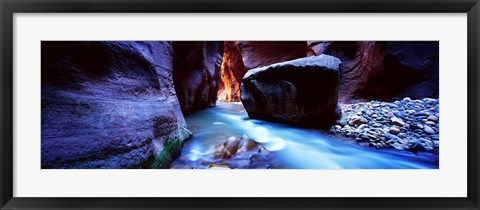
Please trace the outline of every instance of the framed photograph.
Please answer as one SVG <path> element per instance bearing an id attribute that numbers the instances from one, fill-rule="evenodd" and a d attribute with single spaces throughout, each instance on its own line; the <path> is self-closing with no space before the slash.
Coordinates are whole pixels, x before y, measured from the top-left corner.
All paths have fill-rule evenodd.
<path id="1" fill-rule="evenodd" d="M 1 124 L 0 209 L 271 209 L 479 209 L 478 136 L 479 0 L 394 1 L 300 1 L 282 0 L 236 1 L 205 0 L 165 1 L 100 0 L 88 1 L 2 1 L 1 48 Z"/>

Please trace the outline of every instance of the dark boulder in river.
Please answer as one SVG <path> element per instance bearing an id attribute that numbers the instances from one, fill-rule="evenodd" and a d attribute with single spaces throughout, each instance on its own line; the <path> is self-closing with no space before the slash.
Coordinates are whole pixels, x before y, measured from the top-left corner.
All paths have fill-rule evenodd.
<path id="1" fill-rule="evenodd" d="M 339 74 L 341 63 L 339 59 L 335 57 L 326 55 L 321 55 L 317 56 L 307 57 L 274 64 L 264 67 L 250 70 L 245 74 L 241 87 L 241 100 L 250 118 L 253 118 L 276 122 L 286 123 L 309 127 L 327 128 L 340 118 L 340 110 L 338 106 L 338 95 Z"/>

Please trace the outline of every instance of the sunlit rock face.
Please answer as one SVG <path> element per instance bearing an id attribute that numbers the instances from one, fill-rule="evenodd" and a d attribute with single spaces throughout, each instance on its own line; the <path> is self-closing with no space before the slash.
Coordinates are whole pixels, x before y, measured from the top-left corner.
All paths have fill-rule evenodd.
<path id="1" fill-rule="evenodd" d="M 274 64 L 264 67 L 250 70 L 245 74 L 241 88 L 241 100 L 250 118 L 262 119 L 269 121 L 293 124 L 302 126 L 326 128 L 331 125 L 340 118 L 340 111 L 338 105 L 338 89 L 340 66 L 341 62 L 338 58 L 326 55 L 318 55 Z"/>
<path id="2" fill-rule="evenodd" d="M 165 168 L 178 152 L 182 143 L 189 135 L 175 92 L 172 76 L 172 47 L 170 42 L 42 42 L 41 103 L 41 111 L 42 139 L 41 144 L 42 168 Z"/>
<path id="3" fill-rule="evenodd" d="M 222 101 L 231 102 L 236 102 L 240 101 L 240 85 L 243 79 L 244 74 L 249 70 L 244 66 L 241 53 L 236 42 L 232 41 L 226 41 L 224 45 L 225 45 L 222 65 L 221 68 L 221 83 L 218 96 L 218 100 Z"/>
<path id="4" fill-rule="evenodd" d="M 423 98 L 427 97 L 438 98 L 439 89 L 438 82 L 438 55 L 439 49 L 438 42 L 392 41 L 341 41 L 335 42 L 309 41 L 309 55 L 313 55 L 326 54 L 338 57 L 342 62 L 342 66 L 340 90 L 340 100 L 344 102 L 360 101 L 381 100 L 388 101 L 397 100 L 407 96 L 413 98 Z"/>
<path id="5" fill-rule="evenodd" d="M 183 113 L 187 114 L 199 109 L 215 106 L 218 90 L 221 80 L 221 67 L 223 52 L 223 42 L 211 41 L 173 41 L 174 57 L 174 65 L 173 78 L 178 97 Z"/>

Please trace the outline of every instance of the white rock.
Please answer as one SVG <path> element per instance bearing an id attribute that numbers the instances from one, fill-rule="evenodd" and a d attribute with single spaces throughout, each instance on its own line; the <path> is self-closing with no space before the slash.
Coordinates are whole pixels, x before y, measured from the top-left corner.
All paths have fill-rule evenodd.
<path id="1" fill-rule="evenodd" d="M 425 133 L 430 134 L 435 134 L 435 132 L 430 126 L 426 125 L 425 124 L 424 129 Z"/>
<path id="2" fill-rule="evenodd" d="M 436 121 L 434 122 L 438 121 L 438 117 L 435 116 L 435 115 L 431 115 L 426 119 L 430 121 Z"/>
<path id="3" fill-rule="evenodd" d="M 390 118 L 392 124 L 395 125 L 403 127 L 405 124 L 400 118 L 396 117 L 391 117 L 393 118 Z"/>

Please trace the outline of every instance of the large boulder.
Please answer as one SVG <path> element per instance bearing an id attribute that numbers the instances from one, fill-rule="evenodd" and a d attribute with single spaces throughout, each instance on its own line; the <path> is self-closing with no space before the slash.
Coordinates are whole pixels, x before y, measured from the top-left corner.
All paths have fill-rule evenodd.
<path id="1" fill-rule="evenodd" d="M 307 43 L 304 41 L 226 41 L 223 61 L 222 66 L 222 82 L 220 86 L 218 97 L 219 100 L 230 102 L 240 101 L 240 92 L 239 88 L 245 73 L 250 69 L 257 68 L 280 62 L 291 60 L 298 58 L 305 57 L 307 50 Z"/>
<path id="2" fill-rule="evenodd" d="M 270 121 L 286 123 L 310 127 L 317 127 L 326 128 L 334 123 L 340 116 L 340 111 L 338 105 L 338 92 L 339 74 L 341 62 L 338 58 L 326 55 L 321 55 L 317 56 L 307 57 L 270 65 L 265 67 L 250 70 L 245 75 L 241 87 L 241 100 L 250 118 L 255 118 Z"/>
<path id="3" fill-rule="evenodd" d="M 223 42 L 213 41 L 173 41 L 174 57 L 174 67 L 173 76 L 175 87 L 183 113 L 187 114 L 199 109 L 215 106 L 217 99 L 217 94 L 221 79 L 221 67 L 223 52 Z"/>
<path id="4" fill-rule="evenodd" d="M 344 102 L 355 101 L 363 101 L 378 100 L 389 101 L 398 100 L 407 96 L 415 99 L 419 99 L 427 97 L 438 98 L 439 90 L 439 71 L 438 67 L 439 53 L 439 45 L 438 41 L 332 41 L 309 41 L 309 55 L 316 55 L 325 54 L 332 55 L 339 58 L 342 62 L 342 66 L 340 90 L 340 100 Z"/>
<path id="5" fill-rule="evenodd" d="M 186 126 L 176 95 L 172 78 L 172 64 L 173 50 L 170 42 L 55 42 L 48 41 L 41 43 L 42 60 L 41 65 L 41 129 L 41 168 L 165 168 L 178 154 L 183 141 L 191 135 Z"/>

